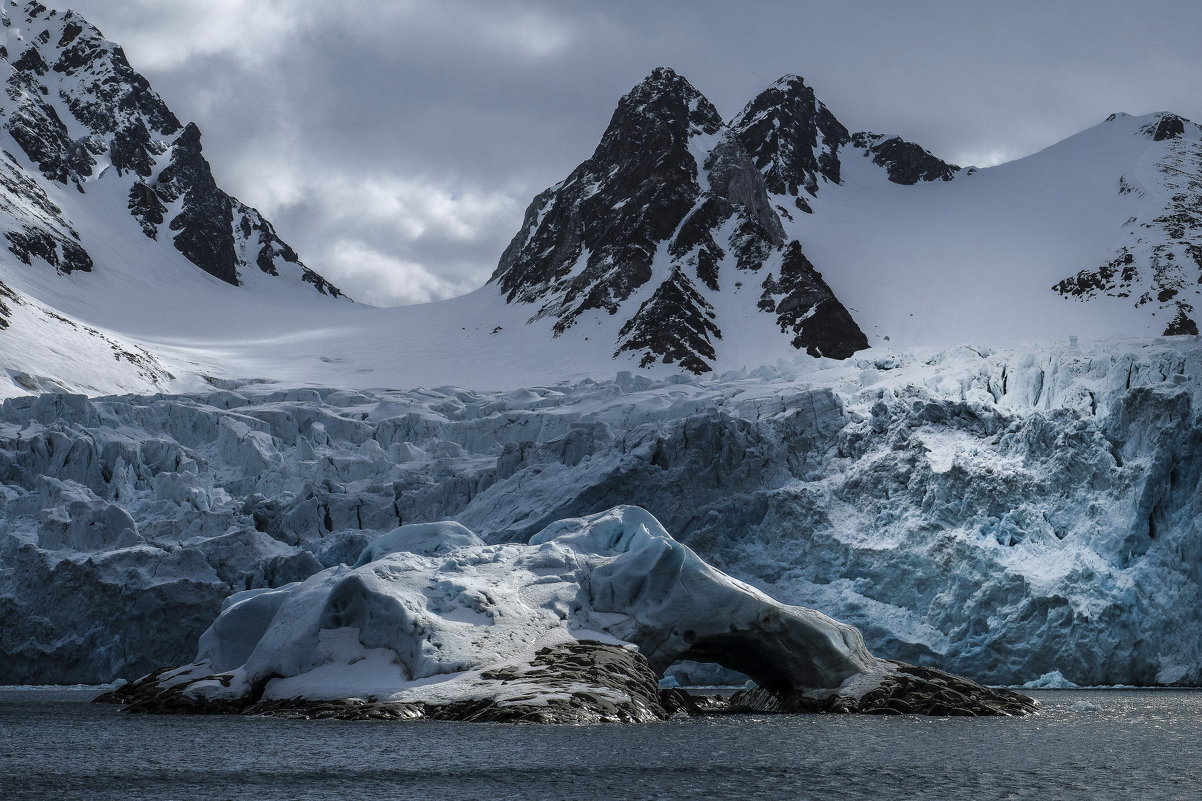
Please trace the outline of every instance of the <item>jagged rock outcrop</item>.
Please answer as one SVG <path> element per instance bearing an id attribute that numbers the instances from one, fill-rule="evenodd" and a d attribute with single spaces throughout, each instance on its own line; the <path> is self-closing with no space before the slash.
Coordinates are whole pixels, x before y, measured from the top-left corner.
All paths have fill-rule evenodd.
<path id="1" fill-rule="evenodd" d="M 960 168 L 942 161 L 918 145 L 897 137 L 861 132 L 852 134 L 816 96 L 800 76 L 785 76 L 752 100 L 730 124 L 764 176 L 769 190 L 784 215 L 792 205 L 806 213 L 813 213 L 812 202 L 818 195 L 822 184 L 837 185 L 842 182 L 843 162 L 848 153 L 848 146 L 865 151 L 862 155 L 884 169 L 889 181 L 900 184 L 950 180 Z"/>
<path id="2" fill-rule="evenodd" d="M 855 324 L 847 310 L 836 298 L 821 276 L 805 256 L 797 242 L 792 242 L 782 255 L 779 277 L 775 278 L 770 274 L 763 282 L 764 291 L 759 306 L 761 310 L 775 314 L 782 333 L 793 334 L 791 345 L 812 355 L 843 359 L 868 347 L 867 339 Z"/>
<path id="3" fill-rule="evenodd" d="M 700 196 L 697 164 L 689 146 L 695 137 L 715 134 L 723 125 L 717 111 L 686 80 L 669 69 L 660 68 L 621 100 L 593 156 L 580 165 L 565 181 L 537 197 L 527 211 L 523 228 L 506 249 L 492 278 L 510 301 L 540 304 L 535 317 L 554 316 L 558 334 L 570 327 L 582 313 L 594 310 L 615 314 L 620 304 L 652 277 L 652 263 L 659 245 L 673 233 Z"/>
<path id="4" fill-rule="evenodd" d="M 215 277 L 235 285 L 246 283 L 248 270 L 307 283 L 324 295 L 339 296 L 342 292 L 305 266 L 258 213 L 225 193 L 216 184 L 200 147 L 200 133 L 194 124 L 183 125 L 139 73 L 132 69 L 123 52 L 76 12 L 51 10 L 34 1 L 4 8 L 0 23 L 9 32 L 8 45 L 0 55 L 6 94 L 0 98 L 0 125 L 15 145 L 0 169 L 0 224 L 12 252 L 27 265 L 37 258 L 62 273 L 92 270 L 95 265 L 78 231 L 39 183 L 28 176 L 17 152 L 49 183 L 51 193 L 64 190 L 84 195 L 94 212 L 119 220 L 131 214 L 145 235 L 173 247 L 189 261 Z M 109 193 L 90 190 L 98 182 L 120 183 L 129 200 L 126 207 L 105 208 Z M 159 236 L 165 224 L 171 236 Z"/>
<path id="5" fill-rule="evenodd" d="M 813 211 L 802 191 L 812 199 L 819 193 L 819 178 L 834 184 L 841 183 L 839 149 L 851 141 L 849 132 L 816 96 L 812 88 L 806 85 L 800 76 L 790 75 L 780 79 L 750 102 L 730 125 L 763 174 L 769 191 L 775 195 L 792 196 L 797 207 L 806 213 Z"/>
<path id="6" fill-rule="evenodd" d="M 10 252 L 25 265 L 32 266 L 34 259 L 40 259 L 60 273 L 89 272 L 93 266 L 92 258 L 82 246 L 77 232 L 63 214 L 62 210 L 52 202 L 42 187 L 21 169 L 12 155 L 5 152 L 4 158 L 0 158 L 0 214 L 4 215 L 7 230 L 3 234 Z"/>
<path id="7" fill-rule="evenodd" d="M 586 640 L 565 642 L 538 648 L 527 663 L 502 665 L 479 673 L 471 698 L 443 701 L 392 701 L 367 698 L 305 699 L 212 698 L 187 692 L 196 679 L 172 684 L 172 671 L 160 669 L 142 679 L 97 697 L 95 702 L 123 704 L 133 714 L 246 714 L 298 719 L 377 720 L 408 720 L 425 719 L 468 722 L 591 724 L 606 722 L 638 723 L 662 720 L 683 709 L 702 711 L 696 701 L 680 691 L 659 691 L 657 676 L 640 652 L 627 646 Z"/>
<path id="8" fill-rule="evenodd" d="M 862 132 L 853 135 L 851 142 L 854 147 L 865 150 L 864 155 L 886 170 L 890 181 L 905 185 L 911 185 L 921 182 L 953 180 L 960 167 L 946 163 L 917 144 L 905 140 L 900 137 Z"/>
<path id="9" fill-rule="evenodd" d="M 491 279 L 509 302 L 534 305 L 531 322 L 550 317 L 558 337 L 587 317 L 618 316 L 615 357 L 632 352 L 642 367 L 657 362 L 679 365 L 695 375 L 710 371 L 719 354 L 723 322 L 717 309 L 730 304 L 718 298 L 733 296 L 754 315 L 758 299 L 752 291 L 739 292 L 765 265 L 781 260 L 786 242 L 785 230 L 768 194 L 772 185 L 813 181 L 798 164 L 785 177 L 763 169 L 764 153 L 783 145 L 771 142 L 751 151 L 743 129 L 725 126 L 715 108 L 691 84 L 670 69 L 659 68 L 621 100 L 596 151 L 563 182 L 539 195 L 527 210 L 523 226 L 507 248 Z M 847 343 L 864 341 L 858 327 L 844 308 L 841 314 L 821 314 L 814 323 L 832 327 L 821 336 Z M 826 285 L 813 287 L 829 303 L 840 304 Z M 822 126 L 839 126 L 828 112 Z M 825 354 L 835 358 L 844 351 L 833 347 Z M 798 304 L 807 292 L 793 293 Z M 808 279 L 797 272 L 795 284 Z"/>
<path id="10" fill-rule="evenodd" d="M 713 341 L 721 338 L 721 333 L 714 321 L 717 316 L 713 308 L 699 292 L 682 270 L 676 268 L 667 280 L 659 286 L 648 300 L 641 304 L 637 312 L 621 329 L 615 357 L 626 351 L 642 353 L 640 366 L 645 366 L 659 359 L 668 364 L 678 363 L 684 369 L 695 374 L 707 373 L 711 361 L 716 357 Z"/>
<path id="11" fill-rule="evenodd" d="M 986 688 L 977 683 L 943 671 L 894 662 L 889 675 L 876 686 L 863 693 L 842 693 L 819 697 L 810 694 L 759 687 L 737 691 L 730 699 L 729 708 L 735 711 L 763 713 L 860 713 L 878 715 L 920 714 L 945 717 L 958 716 L 1020 716 L 1037 712 L 1038 706 L 1032 699 L 1019 693 L 999 688 Z"/>

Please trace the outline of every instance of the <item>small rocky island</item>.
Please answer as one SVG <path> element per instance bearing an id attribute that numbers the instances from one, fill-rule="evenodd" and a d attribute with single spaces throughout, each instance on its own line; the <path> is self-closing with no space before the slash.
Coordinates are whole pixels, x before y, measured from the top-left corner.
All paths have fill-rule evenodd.
<path id="1" fill-rule="evenodd" d="M 555 522 L 525 544 L 487 544 L 457 522 L 405 525 L 379 537 L 365 549 L 355 566 L 335 566 L 300 582 L 273 589 L 254 589 L 231 596 L 210 628 L 201 637 L 195 663 L 163 669 L 96 699 L 126 704 L 130 712 L 264 714 L 308 718 L 518 721 L 561 723 L 645 722 L 705 712 L 861 712 L 873 714 L 1022 715 L 1035 711 L 1035 701 L 1014 692 L 989 688 L 939 670 L 879 659 L 866 649 L 859 631 L 808 608 L 785 605 L 710 566 L 668 534 L 650 513 L 625 505 L 593 516 Z M 678 660 L 712 662 L 749 676 L 755 684 L 727 699 L 692 696 L 678 689 L 659 689 L 659 677 Z"/>

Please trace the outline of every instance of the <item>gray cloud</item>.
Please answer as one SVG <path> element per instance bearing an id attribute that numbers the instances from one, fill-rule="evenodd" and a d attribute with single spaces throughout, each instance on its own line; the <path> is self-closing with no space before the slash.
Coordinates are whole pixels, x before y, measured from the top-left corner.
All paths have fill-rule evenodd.
<path id="1" fill-rule="evenodd" d="M 532 196 L 590 155 L 618 98 L 656 65 L 671 65 L 687 77 L 728 117 L 782 73 L 800 73 L 848 127 L 900 134 L 957 163 L 990 164 L 1028 154 L 1098 122 L 1114 110 L 1139 114 L 1167 109 L 1202 121 L 1200 92 L 1202 5 L 1188 2 L 904 2 L 633 2 L 584 3 L 549 0 L 352 0 L 338 4 L 303 0 L 73 0 L 72 5 L 120 45 L 181 118 L 200 124 L 206 149 L 221 185 L 268 216 L 308 263 L 360 300 L 384 306 L 458 295 L 485 282 Z"/>

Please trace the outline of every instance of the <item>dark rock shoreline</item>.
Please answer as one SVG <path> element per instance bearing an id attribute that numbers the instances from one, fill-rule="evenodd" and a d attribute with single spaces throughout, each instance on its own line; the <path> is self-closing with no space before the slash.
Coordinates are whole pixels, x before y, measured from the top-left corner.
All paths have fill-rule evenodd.
<path id="1" fill-rule="evenodd" d="M 677 715 L 792 713 L 858 713 L 884 715 L 917 714 L 935 716 L 1024 716 L 1038 711 L 1035 700 L 1009 690 L 989 688 L 939 670 L 894 662 L 896 671 L 883 677 L 878 687 L 857 698 L 833 693 L 823 699 L 797 691 L 776 691 L 760 688 L 739 691 L 729 698 L 713 695 L 696 695 L 680 688 L 659 689 L 657 676 L 643 656 L 631 649 L 600 642 L 573 642 L 539 649 L 530 665 L 506 666 L 481 672 L 477 697 L 446 702 L 382 701 L 373 698 L 307 699 L 262 699 L 262 689 L 252 697 L 215 698 L 189 694 L 187 688 L 197 680 L 172 685 L 163 681 L 175 668 L 163 668 L 131 684 L 100 695 L 93 702 L 124 704 L 127 712 L 137 714 L 246 714 L 302 719 L 371 720 L 431 720 L 477 722 L 585 724 L 617 722 L 638 723 L 665 720 Z M 199 681 L 221 681 L 227 677 L 215 674 Z"/>
<path id="2" fill-rule="evenodd" d="M 915 714 L 940 717 L 957 716 L 1023 716 L 1037 712 L 1038 704 L 1034 699 L 1011 690 L 986 687 L 959 676 L 935 669 L 894 662 L 896 672 L 883 678 L 879 686 L 857 698 L 841 695 L 820 699 L 798 692 L 774 692 L 762 688 L 740 691 L 730 698 L 730 706 L 737 711 L 784 713 L 857 713 L 880 715 Z"/>

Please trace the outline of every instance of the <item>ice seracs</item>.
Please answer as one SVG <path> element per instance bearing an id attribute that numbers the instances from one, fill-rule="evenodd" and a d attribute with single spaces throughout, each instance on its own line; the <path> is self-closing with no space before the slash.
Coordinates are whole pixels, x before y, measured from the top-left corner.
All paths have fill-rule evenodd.
<path id="1" fill-rule="evenodd" d="M 957 672 L 992 684 L 1017 685 L 1056 670 L 1078 685 L 1199 683 L 1202 679 L 1199 505 L 1202 350 L 1190 337 L 1013 351 L 982 348 L 873 354 L 814 371 L 802 362 L 706 380 L 635 375 L 495 393 L 453 387 L 364 392 L 246 382 L 195 394 L 88 398 L 65 395 L 10 399 L 0 406 L 0 610 L 0 683 L 104 682 L 191 660 L 197 639 L 233 592 L 280 587 L 336 565 L 354 565 L 370 542 L 404 524 L 456 520 L 487 543 L 524 542 L 554 522 L 636 502 L 707 562 L 786 603 L 816 608 L 860 629 L 874 655 Z"/>

